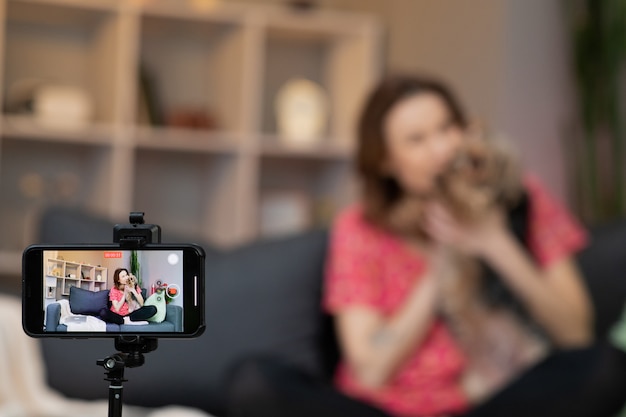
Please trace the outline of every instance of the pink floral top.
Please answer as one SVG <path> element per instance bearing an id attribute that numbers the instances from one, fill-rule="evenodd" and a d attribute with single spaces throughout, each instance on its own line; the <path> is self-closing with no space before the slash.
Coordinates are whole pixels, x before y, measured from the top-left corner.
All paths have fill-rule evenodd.
<path id="1" fill-rule="evenodd" d="M 125 294 L 124 290 L 120 290 L 114 286 L 109 290 L 109 301 L 117 301 L 121 300 L 125 298 Z M 128 301 L 125 301 L 120 308 L 118 312 L 115 310 L 112 304 L 110 310 L 122 316 L 126 316 L 132 312 L 129 305 Z M 136 289 L 139 293 L 142 290 L 137 286 Z"/>
<path id="2" fill-rule="evenodd" d="M 401 239 L 365 221 L 359 205 L 347 209 L 337 218 L 333 228 L 326 274 L 325 291 L 323 303 L 326 310 L 335 313 L 346 307 L 357 305 L 367 306 L 379 312 L 384 316 L 391 316 L 401 307 L 414 284 L 421 279 L 428 266 L 426 260 L 407 247 Z M 461 385 L 461 379 L 466 363 L 466 358 L 442 320 L 436 318 L 424 339 L 385 386 L 380 389 L 374 390 L 363 387 L 353 375 L 345 362 L 340 363 L 335 380 L 337 387 L 346 394 L 370 402 L 396 416 L 426 417 L 463 413 L 469 406 L 469 401 Z M 541 265 L 547 265 L 554 261 L 570 255 L 586 243 L 586 234 L 566 210 L 549 195 L 535 178 L 530 177 L 525 180 L 530 199 L 529 248 Z"/>

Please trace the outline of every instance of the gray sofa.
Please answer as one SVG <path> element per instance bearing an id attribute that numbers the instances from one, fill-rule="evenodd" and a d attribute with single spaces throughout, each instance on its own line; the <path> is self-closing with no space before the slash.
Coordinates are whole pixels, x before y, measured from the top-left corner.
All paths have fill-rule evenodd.
<path id="1" fill-rule="evenodd" d="M 328 236 L 326 231 L 312 231 L 301 235 L 272 241 L 261 241 L 225 252 L 203 245 L 207 253 L 206 284 L 206 331 L 200 338 L 188 340 L 161 340 L 157 350 L 146 355 L 145 366 L 126 370 L 125 401 L 131 404 L 150 406 L 178 404 L 196 407 L 220 416 L 226 415 L 225 406 L 224 380 L 233 364 L 246 356 L 262 354 L 278 355 L 294 366 L 321 378 L 330 378 L 337 358 L 337 351 L 330 319 L 320 309 L 323 270 Z M 594 302 L 596 317 L 596 334 L 602 339 L 621 313 L 626 297 L 626 255 L 626 221 L 593 230 L 592 246 L 580 254 L 578 259 Z M 107 389 L 102 368 L 96 366 L 96 360 L 114 353 L 113 340 L 97 340 L 41 339 L 49 384 L 67 396 L 86 399 L 107 398 Z M 42 218 L 40 242 L 47 243 L 109 242 L 112 236 L 112 223 L 71 210 L 57 209 L 48 211 Z M 184 237 L 170 237 L 167 230 L 163 230 L 163 242 L 184 241 Z M 148 212 L 145 220 L 151 221 Z"/>
<path id="2" fill-rule="evenodd" d="M 154 332 L 176 332 L 182 331 L 183 323 L 183 311 L 181 306 L 167 304 L 166 309 L 166 313 L 164 321 L 160 323 L 153 323 L 138 325 L 130 325 L 110 323 L 106 323 L 106 332 L 124 332 L 126 331 L 139 333 Z M 46 331 L 67 332 L 67 326 L 64 324 L 60 324 L 61 314 L 61 305 L 58 303 L 51 303 L 46 310 Z M 105 290 L 97 294 L 107 300 L 109 290 Z M 70 306 L 74 298 L 81 295 L 70 292 Z M 142 289 L 144 300 L 146 297 L 146 290 Z M 80 291 L 90 293 L 91 291 L 85 290 Z M 76 289 L 73 286 L 72 290 Z"/>

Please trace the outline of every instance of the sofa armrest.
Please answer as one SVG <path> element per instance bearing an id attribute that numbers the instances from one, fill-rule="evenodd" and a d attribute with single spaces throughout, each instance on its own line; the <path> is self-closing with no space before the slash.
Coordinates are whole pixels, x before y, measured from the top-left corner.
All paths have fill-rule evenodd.
<path id="1" fill-rule="evenodd" d="M 56 331 L 58 326 L 60 322 L 61 312 L 61 305 L 55 302 L 47 306 L 46 313 L 46 331 Z"/>
<path id="2" fill-rule="evenodd" d="M 167 304 L 166 309 L 166 316 L 164 321 L 174 324 L 174 331 L 179 332 L 183 330 L 183 310 L 181 306 Z"/>

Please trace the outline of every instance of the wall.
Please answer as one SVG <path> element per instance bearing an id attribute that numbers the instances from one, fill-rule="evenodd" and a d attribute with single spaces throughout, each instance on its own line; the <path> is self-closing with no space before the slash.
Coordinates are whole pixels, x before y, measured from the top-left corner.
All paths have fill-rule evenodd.
<path id="1" fill-rule="evenodd" d="M 572 151 L 567 145 L 567 137 L 575 116 L 575 93 L 572 73 L 569 67 L 569 49 L 564 9 L 559 0 L 507 0 L 506 17 L 504 71 L 505 77 L 504 88 L 499 94 L 499 112 L 495 116 L 500 128 L 514 139 L 521 151 L 527 167 L 541 176 L 549 187 L 564 200 L 568 195 L 568 181 L 565 163 L 567 153 Z"/>
<path id="2" fill-rule="evenodd" d="M 500 69 L 503 56 L 502 37 L 493 35 L 503 32 L 503 3 L 498 0 L 480 0 L 469 2 L 460 2 L 453 0 L 421 1 L 407 0 L 394 0 L 385 19 L 389 29 L 387 64 L 390 69 L 410 70 L 437 76 L 450 83 L 465 104 L 469 113 L 475 118 L 492 123 L 492 119 L 497 110 L 497 93 L 502 82 L 502 73 Z"/>
<path id="3" fill-rule="evenodd" d="M 157 281 L 170 284 L 177 284 L 182 292 L 183 286 L 183 268 L 182 251 L 171 251 L 177 253 L 179 257 L 179 262 L 172 266 L 168 261 L 169 251 L 142 251 L 139 258 L 140 268 L 144 287 L 150 290 L 150 286 Z M 178 305 L 182 306 L 182 295 L 172 300 L 172 305 Z"/>

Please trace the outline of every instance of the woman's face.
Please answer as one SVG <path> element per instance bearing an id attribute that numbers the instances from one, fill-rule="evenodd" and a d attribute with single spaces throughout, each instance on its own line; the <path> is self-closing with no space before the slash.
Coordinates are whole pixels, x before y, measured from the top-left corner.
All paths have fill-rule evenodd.
<path id="1" fill-rule="evenodd" d="M 129 276 L 127 271 L 125 270 L 121 270 L 118 276 L 120 285 L 124 285 L 128 284 L 128 282 Z"/>
<path id="2" fill-rule="evenodd" d="M 387 153 L 383 169 L 395 179 L 404 191 L 411 194 L 426 195 L 433 189 L 437 178 L 443 171 L 452 159 L 461 145 L 463 138 L 462 129 L 453 122 L 449 109 L 441 97 L 433 93 L 419 93 L 400 101 L 393 106 L 386 117 L 383 128 Z"/>

